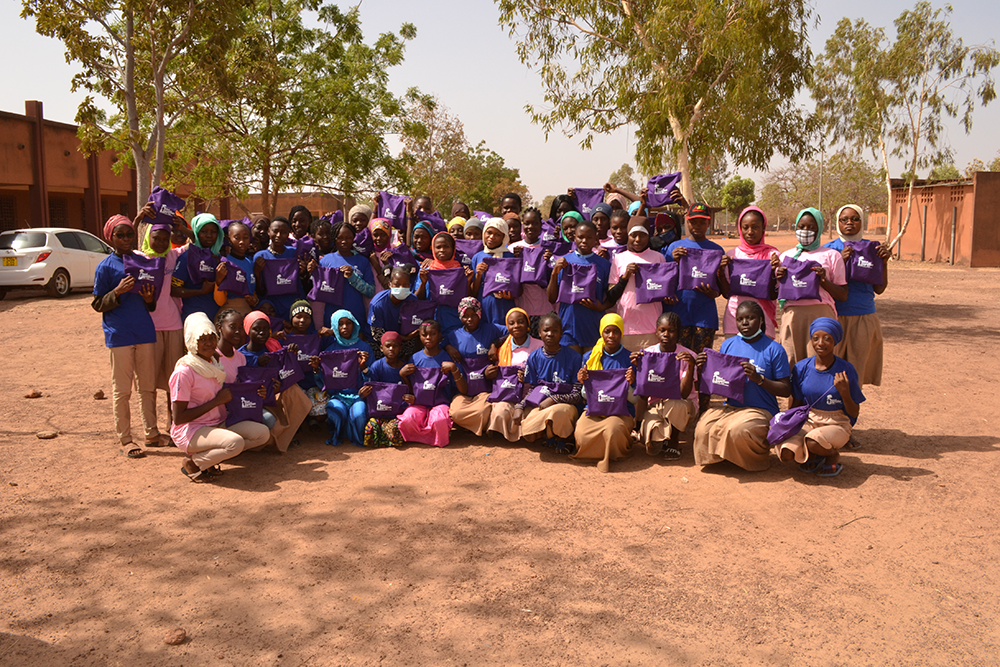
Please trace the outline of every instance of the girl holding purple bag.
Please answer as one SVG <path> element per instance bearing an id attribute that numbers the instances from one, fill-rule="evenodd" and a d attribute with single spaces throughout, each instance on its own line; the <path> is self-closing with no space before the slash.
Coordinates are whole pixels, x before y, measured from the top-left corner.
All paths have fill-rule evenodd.
<path id="1" fill-rule="evenodd" d="M 530 276 L 522 265 L 522 275 L 521 294 L 515 298 L 515 305 L 526 312 L 529 318 L 531 335 L 537 337 L 539 318 L 552 310 L 552 305 L 549 301 L 546 288 L 533 282 L 524 282 L 525 276 Z M 530 207 L 522 213 L 522 239 L 509 245 L 509 249 L 515 257 L 524 258 L 523 252 L 525 248 L 536 249 L 541 248 L 541 236 L 542 225 L 541 212 L 536 208 Z M 552 255 L 551 251 L 547 250 L 543 253 L 547 268 Z M 542 268 L 532 264 L 528 266 L 538 272 Z"/>
<path id="2" fill-rule="evenodd" d="M 226 232 L 229 238 L 230 250 L 225 259 L 219 263 L 216 272 L 216 282 L 222 289 L 216 292 L 216 301 L 222 309 L 235 309 L 244 316 L 257 305 L 256 282 L 253 259 L 250 255 L 251 237 L 251 230 L 243 221 L 231 221 Z M 237 284 L 232 280 L 237 271 L 242 272 L 245 287 L 243 291 L 235 291 L 224 289 L 228 283 Z"/>
<path id="3" fill-rule="evenodd" d="M 181 317 L 185 320 L 193 312 L 204 312 L 210 320 L 214 318 L 219 308 L 215 300 L 216 276 L 223 240 L 222 232 L 218 222 L 213 214 L 203 213 L 193 217 L 191 225 L 194 237 L 194 245 L 189 245 L 177 260 L 171 283 L 171 296 L 181 299 Z M 206 256 L 193 263 L 190 256 L 198 253 L 198 248 Z M 196 274 L 192 272 L 192 264 L 202 269 L 202 273 Z"/>
<path id="4" fill-rule="evenodd" d="M 763 211 L 755 205 L 744 209 L 739 216 L 737 227 L 740 238 L 740 245 L 733 249 L 723 258 L 719 275 L 721 292 L 728 300 L 723 317 L 723 331 L 728 337 L 737 333 L 735 314 L 740 303 L 747 300 L 756 301 L 765 313 L 765 334 L 774 339 L 777 326 L 777 284 L 773 277 L 773 268 L 768 264 L 761 275 L 746 275 L 734 272 L 730 279 L 728 268 L 733 265 L 732 260 L 753 260 L 762 265 L 778 255 L 778 249 L 764 242 L 767 226 L 767 218 Z M 740 286 L 761 289 L 768 294 L 769 298 L 764 298 L 731 293 L 731 281 L 735 281 Z"/>
<path id="5" fill-rule="evenodd" d="M 785 257 L 803 261 L 810 260 L 819 263 L 813 269 L 819 280 L 819 299 L 802 299 L 785 301 L 782 305 L 782 313 L 777 340 L 784 347 L 789 360 L 792 365 L 814 353 L 810 344 L 809 329 L 812 321 L 820 317 L 836 317 L 835 302 L 846 300 L 848 293 L 845 265 L 840 252 L 821 246 L 821 239 L 824 228 L 823 214 L 815 208 L 807 208 L 800 211 L 796 220 L 796 247 L 781 253 L 780 257 L 772 258 L 772 266 L 775 270 L 775 278 L 781 282 L 788 270 L 781 262 Z"/>
<path id="6" fill-rule="evenodd" d="M 405 335 L 401 331 L 401 311 L 404 303 L 414 303 L 418 299 L 412 294 L 410 284 L 410 271 L 405 267 L 396 266 L 390 271 L 387 289 L 375 295 L 370 302 L 368 320 L 371 330 L 373 340 L 382 340 L 382 335 L 387 332 L 394 332 L 400 335 L 402 348 L 401 355 L 402 359 L 408 359 L 420 349 L 419 328 Z M 376 358 L 380 358 L 380 354 L 376 353 Z"/>
<path id="7" fill-rule="evenodd" d="M 400 372 L 405 363 L 401 357 L 402 338 L 397 332 L 387 331 L 381 335 L 382 356 L 370 365 L 368 378 L 372 382 L 407 385 Z M 373 416 L 369 410 L 369 418 L 364 428 L 363 445 L 367 448 L 377 448 L 403 445 L 404 440 L 399 428 L 399 416 L 383 417 Z M 415 399 L 408 386 L 401 400 L 407 405 L 414 405 Z M 359 391 L 359 395 L 367 400 L 373 391 L 371 386 L 365 385 Z M 398 409 L 402 413 L 402 405 Z"/>
<path id="8" fill-rule="evenodd" d="M 571 264 L 581 266 L 592 267 L 596 274 L 596 299 L 584 299 L 577 303 L 559 303 L 558 311 L 563 327 L 563 333 L 560 345 L 569 347 L 580 354 L 594 345 L 600 337 L 600 320 L 608 306 L 606 302 L 611 262 L 593 252 L 597 239 L 595 226 L 590 221 L 580 221 L 575 228 L 576 250 L 555 260 L 547 290 L 550 302 L 554 304 L 559 300 L 559 285 L 561 272 Z M 581 217 L 571 211 L 567 216 Z"/>
<path id="9" fill-rule="evenodd" d="M 484 294 L 482 289 L 487 266 L 483 260 L 488 257 L 514 259 L 514 255 L 508 250 L 509 234 L 508 224 L 502 218 L 492 218 L 484 225 L 483 234 L 483 248 L 472 257 L 472 265 L 474 272 L 473 284 L 470 293 L 479 295 L 483 313 L 487 321 L 491 323 L 499 323 L 504 321 L 507 313 L 514 305 L 514 294 L 509 290 L 498 291 Z"/>
<path id="10" fill-rule="evenodd" d="M 240 368 L 246 366 L 246 357 L 239 349 L 244 343 L 246 339 L 243 324 L 243 316 L 234 309 L 219 309 L 214 325 L 219 336 L 217 348 L 218 360 L 226 374 L 225 383 L 230 384 L 238 381 L 238 373 Z M 275 425 L 277 420 L 273 413 L 265 409 L 263 413 L 263 424 L 271 430 Z M 262 384 L 259 388 L 258 395 L 264 398 L 267 394 L 267 388 Z"/>
<path id="11" fill-rule="evenodd" d="M 360 395 L 359 386 L 332 392 L 330 386 L 326 387 L 329 398 L 326 408 L 327 424 L 330 436 L 325 444 L 337 446 L 345 441 L 363 447 L 365 426 L 368 420 L 367 409 L 364 397 Z M 372 356 L 371 346 L 361 339 L 361 327 L 351 312 L 345 309 L 341 309 L 334 312 L 331 317 L 335 340 L 323 351 L 356 350 L 362 379 L 367 379 L 367 365 Z"/>
<path id="12" fill-rule="evenodd" d="M 462 267 L 461 263 L 455 259 L 455 239 L 446 232 L 439 232 L 433 238 L 432 243 L 433 259 L 424 260 L 419 270 L 418 279 L 414 289 L 419 299 L 429 299 L 429 288 L 430 270 L 464 269 L 467 283 L 466 288 L 471 291 L 473 274 L 473 270 L 467 267 Z M 437 306 L 435 313 L 435 320 L 444 332 L 452 331 L 462 326 L 458 313 L 457 307 L 442 305 Z"/>
<path id="13" fill-rule="evenodd" d="M 257 252 L 254 257 L 254 270 L 258 297 L 262 298 L 266 297 L 274 306 L 278 316 L 283 319 L 288 319 L 291 304 L 297 300 L 305 298 L 305 291 L 301 282 L 307 279 L 308 275 L 306 271 L 307 264 L 306 257 L 298 258 L 294 247 L 289 244 L 289 236 L 292 228 L 284 217 L 278 216 L 273 219 L 268 227 L 269 247 Z M 264 275 L 266 262 L 276 260 L 297 260 L 299 264 L 298 281 L 292 288 L 292 292 L 285 294 L 269 294 Z"/>
<path id="14" fill-rule="evenodd" d="M 365 257 L 355 252 L 354 247 L 355 232 L 353 226 L 343 221 L 333 226 L 332 234 L 336 250 L 320 258 L 320 266 L 341 269 L 346 280 L 343 296 L 342 307 L 350 312 L 356 322 L 362 322 L 357 334 L 370 335 L 367 315 L 368 309 L 366 299 L 370 299 L 375 295 L 376 283 L 371 262 Z M 324 326 L 335 331 L 338 324 L 324 316 Z"/>
<path id="15" fill-rule="evenodd" d="M 880 321 L 875 308 L 875 296 L 884 293 L 888 282 L 888 260 L 891 252 L 887 244 L 863 240 L 864 214 L 859 205 L 849 204 L 839 208 L 837 215 L 837 230 L 839 238 L 827 243 L 824 247 L 840 252 L 847 269 L 847 298 L 836 303 L 837 317 L 844 330 L 843 339 L 836 349 L 837 356 L 849 362 L 855 367 L 861 384 L 880 385 L 883 365 L 883 339 Z M 878 273 L 877 269 L 881 268 L 881 280 L 875 284 L 853 278 L 850 269 L 854 266 L 860 266 Z M 853 439 L 848 448 L 852 448 Z"/>
<path id="16" fill-rule="evenodd" d="M 497 355 L 497 366 L 503 368 L 523 368 L 531 354 L 542 346 L 542 341 L 530 336 L 530 318 L 525 310 L 515 307 L 508 312 L 505 323 L 509 335 L 500 346 Z M 488 430 L 501 434 L 509 442 L 517 442 L 521 436 L 520 425 L 521 413 L 515 409 L 522 395 L 518 392 L 516 400 L 497 400 L 490 402 L 491 410 Z M 495 391 L 498 384 L 506 381 L 513 385 L 515 378 L 520 385 L 520 380 L 507 374 L 501 379 L 499 369 L 494 384 Z M 513 390 L 517 393 L 522 387 L 500 387 Z"/>
<path id="17" fill-rule="evenodd" d="M 412 361 L 400 370 L 400 376 L 408 381 L 418 368 L 439 368 L 445 376 L 442 380 L 446 386 L 442 388 L 438 387 L 443 402 L 429 407 L 415 404 L 410 405 L 399 418 L 399 430 L 405 441 L 415 442 L 440 447 L 448 446 L 452 422 L 449 414 L 450 402 L 456 390 L 464 394 L 467 390 L 466 381 L 458 366 L 440 345 L 442 337 L 441 326 L 435 320 L 427 320 L 420 326 L 420 337 L 424 347 L 412 357 Z"/>
<path id="18" fill-rule="evenodd" d="M 492 380 L 498 375 L 498 369 L 494 362 L 497 357 L 497 350 L 503 337 L 501 330 L 491 322 L 482 319 L 483 313 L 482 307 L 474 297 L 465 297 L 458 308 L 463 327 L 447 333 L 445 337 L 447 344 L 445 348 L 453 360 L 465 368 L 467 385 L 470 389 L 474 386 L 472 379 Z M 488 389 L 475 393 L 460 393 L 453 398 L 450 408 L 450 417 L 455 424 L 479 436 L 483 435 L 490 420 L 492 404 L 487 401 L 490 393 Z M 483 378 L 472 378 L 471 372 L 481 373 Z M 477 382 L 481 389 L 487 383 Z M 478 361 L 476 369 L 470 365 Z"/>

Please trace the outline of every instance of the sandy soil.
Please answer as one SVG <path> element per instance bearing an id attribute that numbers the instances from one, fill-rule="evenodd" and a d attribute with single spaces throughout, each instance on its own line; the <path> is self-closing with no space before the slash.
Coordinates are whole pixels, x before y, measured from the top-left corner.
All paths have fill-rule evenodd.
<path id="1" fill-rule="evenodd" d="M 887 340 L 884 386 L 868 388 L 858 432 L 864 449 L 844 455 L 844 474 L 826 481 L 777 464 L 764 473 L 746 473 L 728 464 L 697 469 L 687 446 L 683 460 L 671 463 L 637 454 L 606 475 L 546 451 L 458 435 L 447 449 L 366 450 L 323 446 L 321 433 L 308 434 L 288 454 L 252 453 L 235 458 L 218 485 L 194 485 L 180 475 L 181 452 L 162 450 L 131 462 L 113 444 L 111 403 L 91 398 L 98 388 L 110 394 L 109 365 L 98 316 L 83 293 L 62 301 L 16 292 L 0 303 L 0 334 L 10 355 L 0 392 L 0 665 L 518 665 L 997 664 L 1000 649 L 997 505 L 998 438 L 998 271 L 894 263 L 889 290 L 879 303 Z M 165 633 L 183 626 L 190 638 L 178 647 L 164 644 Z M 55 440 L 38 440 L 36 431 L 59 430 Z M 37 387 L 43 398 L 22 398 Z"/>

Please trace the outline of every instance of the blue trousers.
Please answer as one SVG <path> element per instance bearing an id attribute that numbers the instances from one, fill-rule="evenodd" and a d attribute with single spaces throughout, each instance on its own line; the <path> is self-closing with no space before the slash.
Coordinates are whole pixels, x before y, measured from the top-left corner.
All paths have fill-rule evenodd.
<path id="1" fill-rule="evenodd" d="M 330 434 L 327 444 L 338 445 L 343 440 L 347 440 L 358 446 L 363 446 L 363 439 L 364 429 L 368 419 L 366 401 L 357 399 L 353 400 L 335 397 L 330 399 L 326 406 L 327 424 Z"/>

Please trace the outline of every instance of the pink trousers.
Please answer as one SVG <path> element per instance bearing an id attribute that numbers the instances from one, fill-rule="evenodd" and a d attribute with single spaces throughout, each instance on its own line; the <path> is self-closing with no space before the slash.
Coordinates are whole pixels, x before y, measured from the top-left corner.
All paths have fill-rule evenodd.
<path id="1" fill-rule="evenodd" d="M 449 445 L 449 433 L 452 425 L 452 421 L 449 414 L 449 405 L 445 404 L 429 408 L 423 406 L 413 405 L 407 408 L 399 418 L 399 431 L 405 441 L 422 443 L 439 447 L 443 447 Z"/>

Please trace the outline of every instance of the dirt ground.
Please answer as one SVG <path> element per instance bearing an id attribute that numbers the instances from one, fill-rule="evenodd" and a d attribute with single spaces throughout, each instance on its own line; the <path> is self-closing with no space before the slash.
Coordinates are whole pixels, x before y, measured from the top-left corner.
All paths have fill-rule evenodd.
<path id="1" fill-rule="evenodd" d="M 844 456 L 844 474 L 824 480 L 776 463 L 764 473 L 747 473 L 725 463 L 704 470 L 694 466 L 689 444 L 679 463 L 636 454 L 606 474 L 540 449 L 457 435 L 445 450 L 418 446 L 376 451 L 326 445 L 317 431 L 283 456 L 270 450 L 232 459 L 220 484 L 195 486 L 181 476 L 179 450 L 156 450 L 140 461 L 127 460 L 113 442 L 111 403 L 91 398 L 98 388 L 110 395 L 110 369 L 100 325 L 85 293 L 59 301 L 22 291 L 0 302 L 0 335 L 10 356 L 0 394 L 0 665 L 793 665 L 993 665 L 1000 662 L 1000 553 L 996 483 L 1000 474 L 998 377 L 1000 270 L 892 264 L 888 291 L 878 302 L 887 341 L 883 387 L 868 387 L 857 432 L 864 448 Z M 187 642 L 168 647 L 163 636 L 177 626 L 187 630 Z M 38 440 L 36 431 L 58 430 L 54 440 Z M 24 399 L 36 387 L 44 397 Z"/>

